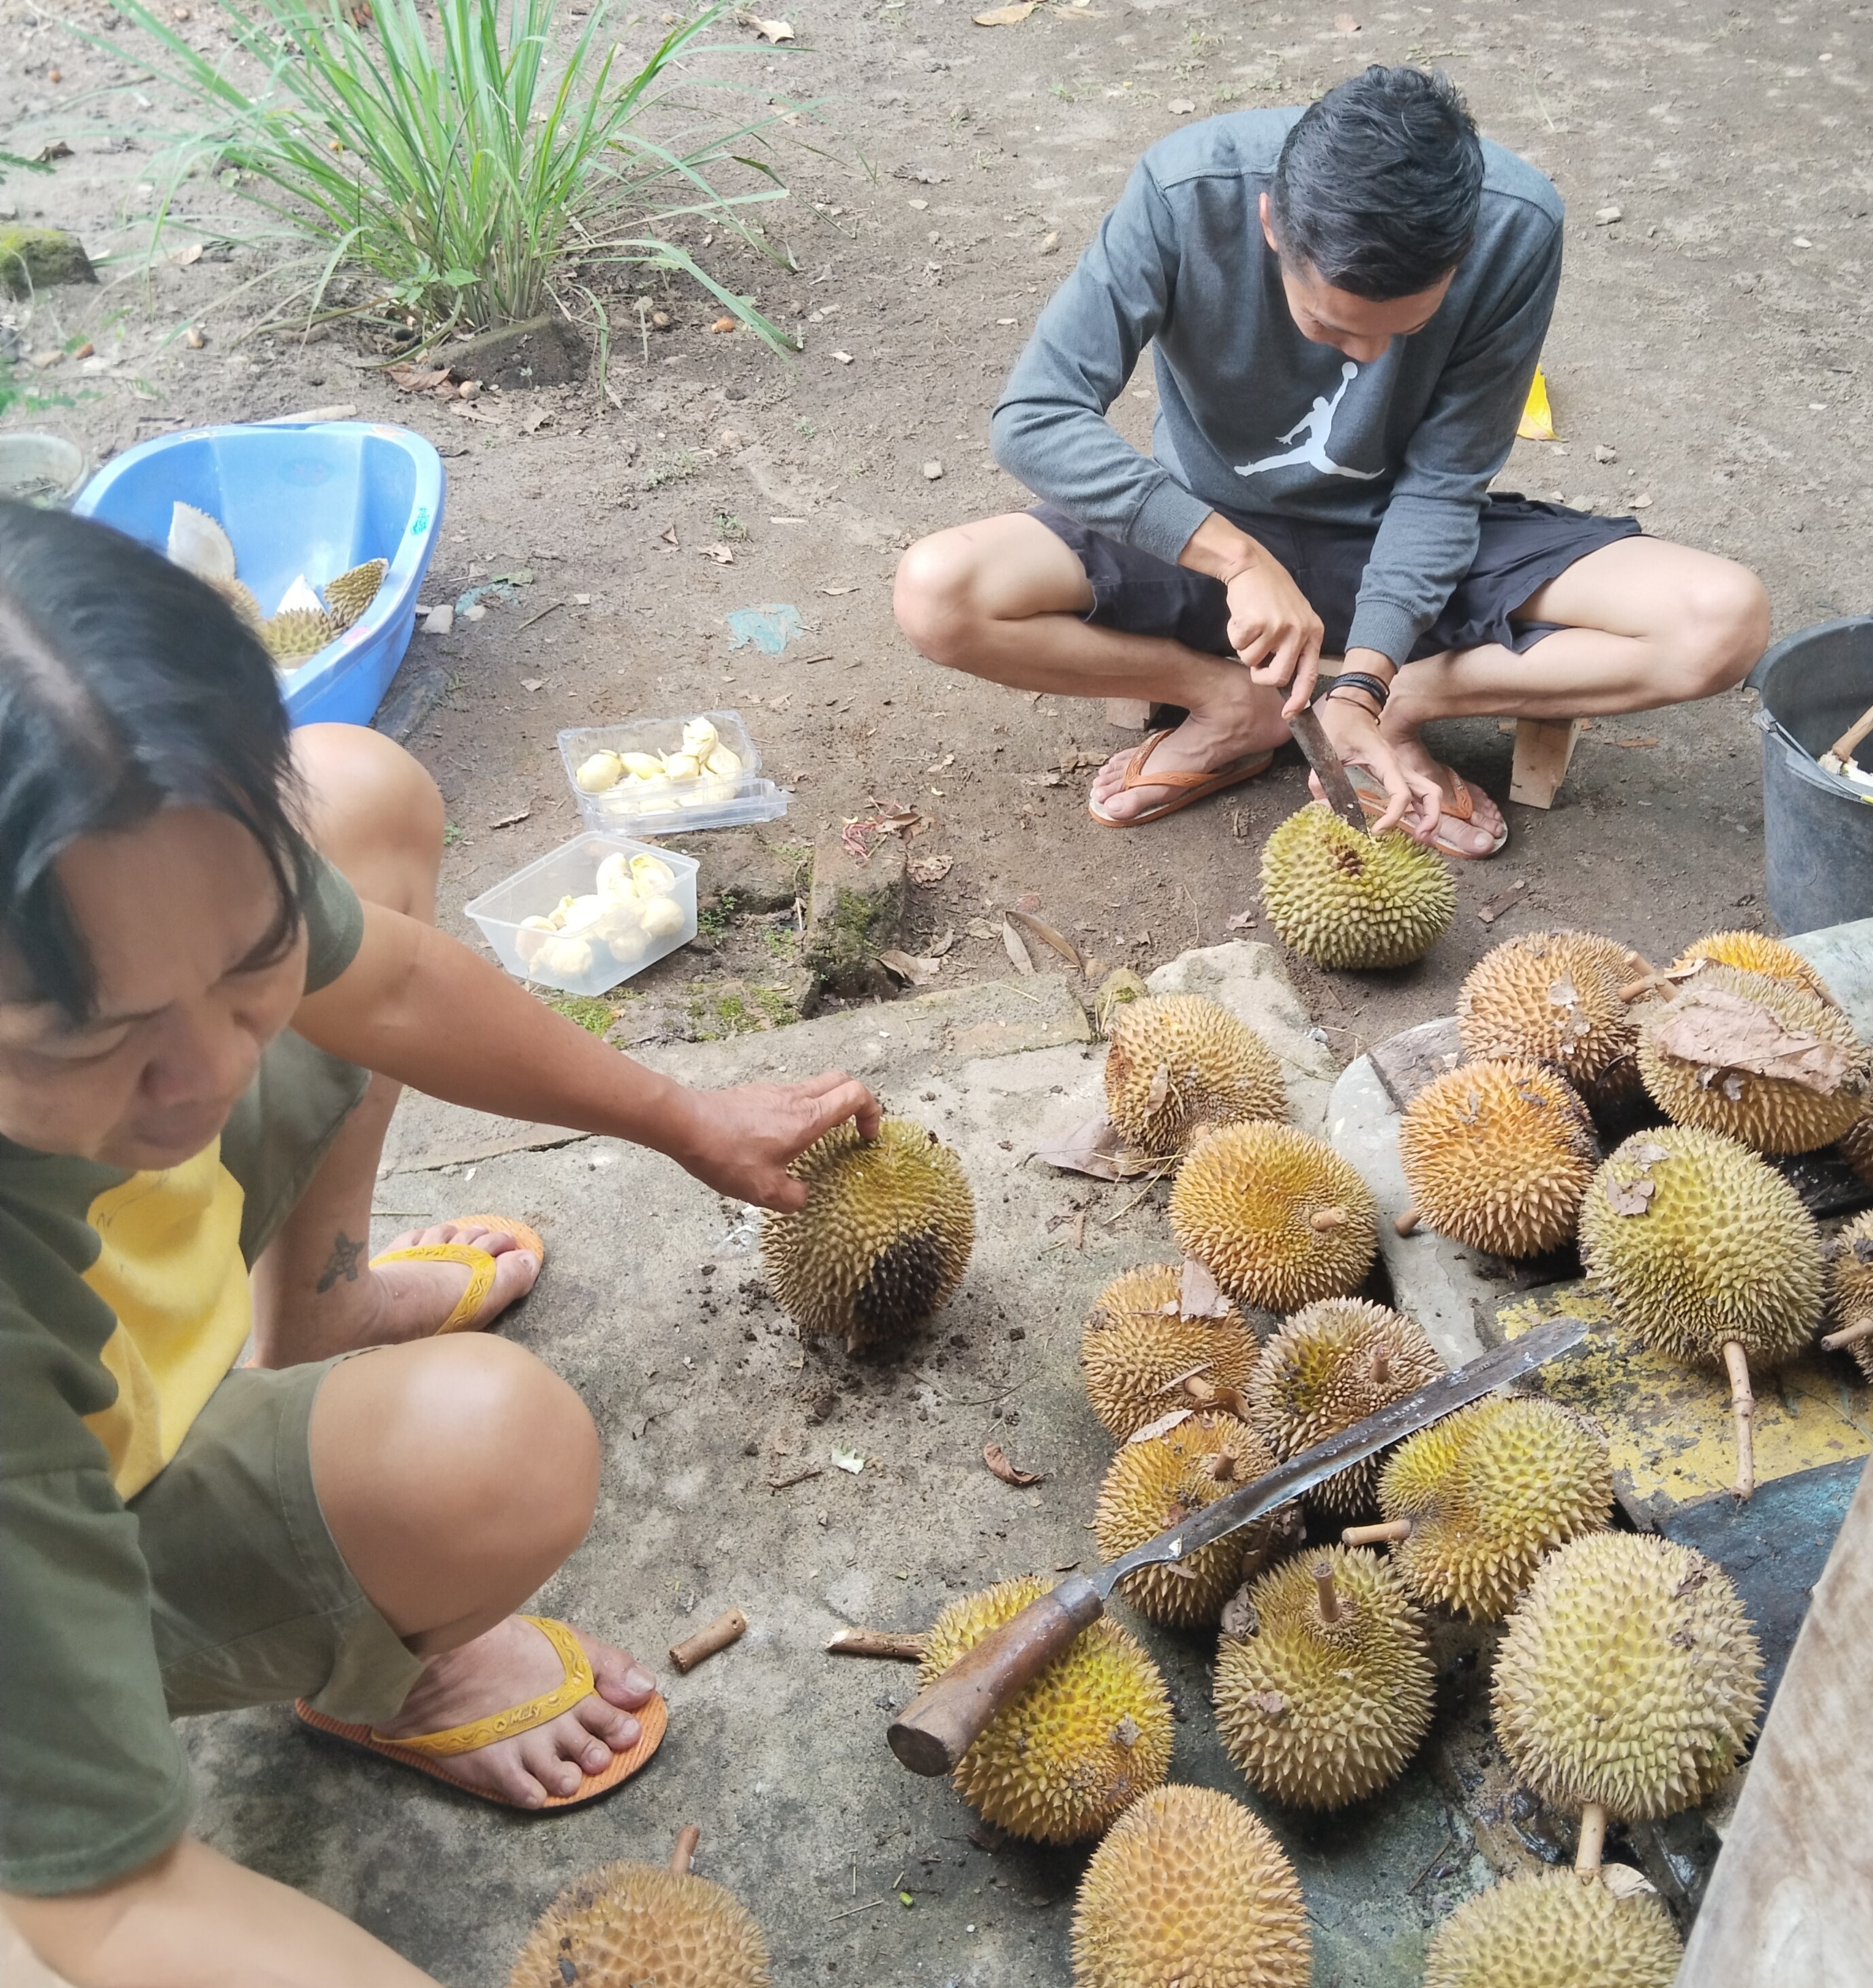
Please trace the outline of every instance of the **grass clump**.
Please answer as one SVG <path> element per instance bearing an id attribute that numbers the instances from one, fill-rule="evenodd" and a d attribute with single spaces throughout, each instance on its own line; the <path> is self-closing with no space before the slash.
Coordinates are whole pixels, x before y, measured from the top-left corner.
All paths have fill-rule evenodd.
<path id="1" fill-rule="evenodd" d="M 535 990 L 546 1005 L 589 1033 L 602 1038 L 623 1013 L 621 1004 L 602 997 L 576 995 L 558 990 L 542 989 Z"/>

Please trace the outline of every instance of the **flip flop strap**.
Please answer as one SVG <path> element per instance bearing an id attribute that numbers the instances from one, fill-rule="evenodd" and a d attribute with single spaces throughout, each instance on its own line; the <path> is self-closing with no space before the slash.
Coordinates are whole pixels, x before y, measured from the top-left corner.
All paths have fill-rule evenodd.
<path id="1" fill-rule="evenodd" d="M 1166 729 L 1152 733 L 1136 750 L 1128 762 L 1122 786 L 1122 792 L 1146 786 L 1162 787 L 1175 791 L 1186 791 L 1204 786 L 1230 770 L 1228 767 L 1203 770 L 1172 771 L 1152 775 L 1146 771 L 1146 764 L 1156 746 L 1170 734 Z M 1249 755 L 1230 764 L 1230 767 L 1242 764 L 1260 755 Z"/>
<path id="2" fill-rule="evenodd" d="M 497 1267 L 494 1256 L 474 1246 L 451 1242 L 418 1246 L 386 1252 L 370 1260 L 371 1268 L 403 1262 L 444 1262 L 466 1266 L 471 1272 L 468 1285 L 448 1316 L 437 1329 L 437 1336 L 459 1330 L 475 1316 L 494 1286 Z"/>
<path id="3" fill-rule="evenodd" d="M 559 1686 L 524 1704 L 455 1726 L 421 1736 L 393 1737 L 373 1729 L 371 1738 L 383 1744 L 403 1748 L 434 1758 L 445 1758 L 478 1750 L 531 1729 L 562 1715 L 593 1692 L 596 1679 L 575 1632 L 565 1622 L 527 1614 L 518 1618 L 533 1625 L 546 1637 L 560 1658 L 565 1674 Z"/>

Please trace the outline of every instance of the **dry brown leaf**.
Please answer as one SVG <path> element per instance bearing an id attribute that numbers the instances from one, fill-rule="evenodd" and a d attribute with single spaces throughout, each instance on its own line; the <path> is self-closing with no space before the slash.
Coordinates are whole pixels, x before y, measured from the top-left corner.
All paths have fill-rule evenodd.
<path id="1" fill-rule="evenodd" d="M 1057 1146 L 1034 1149 L 1032 1157 L 1061 1170 L 1073 1172 L 1110 1182 L 1130 1178 L 1152 1172 L 1160 1162 L 1125 1145 L 1122 1134 L 1102 1113 L 1074 1128 Z"/>
<path id="2" fill-rule="evenodd" d="M 475 406 L 456 400 L 450 404 L 448 411 L 456 418 L 486 425 L 503 425 L 496 418 Z"/>
<path id="3" fill-rule="evenodd" d="M 1149 1440 L 1179 1426 L 1193 1414 L 1193 1409 L 1185 1408 L 1173 1410 L 1139 1428 L 1128 1439 L 1128 1443 L 1137 1443 Z"/>
<path id="4" fill-rule="evenodd" d="M 446 367 L 438 368 L 406 364 L 393 366 L 386 369 L 386 377 L 401 391 L 413 393 L 431 392 L 449 380 L 451 370 Z"/>
<path id="5" fill-rule="evenodd" d="M 1015 4 L 1005 5 L 972 16 L 974 24 L 990 27 L 1018 25 L 1034 12 L 1039 0 L 1015 0 Z"/>
<path id="6" fill-rule="evenodd" d="M 177 266 L 187 267 L 201 260 L 204 252 L 203 245 L 198 242 L 189 244 L 171 252 L 168 259 Z"/>
<path id="7" fill-rule="evenodd" d="M 1044 1481 L 1043 1474 L 1025 1470 L 1014 1464 L 998 1443 L 991 1440 L 984 1445 L 982 1454 L 984 1463 L 993 1475 L 1006 1484 L 1019 1488 L 1031 1487 Z"/>
<path id="8" fill-rule="evenodd" d="M 1254 928 L 1256 924 L 1255 915 L 1251 911 L 1245 910 L 1233 915 L 1227 921 L 1227 929 L 1231 931 L 1237 931 Z"/>
<path id="9" fill-rule="evenodd" d="M 703 555 L 721 564 L 734 563 L 734 553 L 727 544 L 718 542 L 697 549 Z"/>
<path id="10" fill-rule="evenodd" d="M 498 830 L 516 825 L 530 818 L 531 806 L 523 806 L 518 810 L 492 820 L 488 824 L 490 830 Z"/>
<path id="11" fill-rule="evenodd" d="M 1084 961 L 1076 946 L 1055 928 L 1026 910 L 1013 910 L 1006 915 L 1029 935 L 1041 942 L 1071 965 L 1076 972 L 1084 972 Z"/>
<path id="12" fill-rule="evenodd" d="M 923 986 L 936 979 L 942 964 L 938 958 L 913 956 L 900 949 L 889 949 L 877 955 L 880 962 L 893 976 L 911 986 Z"/>
<path id="13" fill-rule="evenodd" d="M 758 17 L 748 16 L 749 23 L 762 38 L 771 44 L 795 40 L 795 31 L 785 19 L 763 19 Z"/>
<path id="14" fill-rule="evenodd" d="M 942 935 L 931 943 L 927 956 L 933 959 L 940 960 L 947 955 L 955 945 L 956 935 L 953 928 L 947 928 Z"/>
<path id="15" fill-rule="evenodd" d="M 1505 890 L 1488 901 L 1479 908 L 1477 915 L 1480 921 L 1490 925 L 1521 900 L 1529 888 L 1527 879 L 1518 879 Z"/>
<path id="16" fill-rule="evenodd" d="M 986 919 L 979 918 L 969 921 L 964 928 L 970 938 L 980 941 L 992 941 L 1000 937 L 1000 928 Z"/>
<path id="17" fill-rule="evenodd" d="M 1207 1266 L 1193 1256 L 1186 1256 L 1183 1264 L 1179 1302 L 1179 1315 L 1186 1318 L 1226 1317 L 1231 1307 Z"/>
<path id="18" fill-rule="evenodd" d="M 1170 1072 L 1168 1065 L 1160 1064 L 1156 1067 L 1146 1096 L 1145 1105 L 1147 1113 L 1155 1113 L 1162 1109 L 1169 1096 L 1170 1081 Z"/>
<path id="19" fill-rule="evenodd" d="M 1608 1203 L 1615 1213 L 1623 1216 L 1642 1215 L 1648 1212 L 1650 1201 L 1655 1192 L 1656 1183 L 1648 1175 L 1641 1175 L 1628 1183 L 1612 1176 L 1608 1178 L 1606 1192 Z"/>
<path id="20" fill-rule="evenodd" d="M 913 883 L 923 887 L 933 886 L 947 877 L 953 864 L 953 855 L 946 854 L 927 856 L 914 860 L 908 865 L 908 873 Z"/>
<path id="21" fill-rule="evenodd" d="M 1025 975 L 1032 974 L 1034 970 L 1032 959 L 1021 936 L 1007 917 L 1004 916 L 1001 934 L 1007 955 L 1018 973 Z"/>
<path id="22" fill-rule="evenodd" d="M 1787 1027 L 1770 1010 L 1738 994 L 1692 984 L 1672 1006 L 1652 1034 L 1655 1046 L 1676 1058 L 1699 1066 L 1706 1085 L 1726 1072 L 1744 1072 L 1795 1083 L 1824 1096 L 1837 1093 L 1849 1073 L 1849 1057 L 1843 1046 L 1808 1032 Z"/>

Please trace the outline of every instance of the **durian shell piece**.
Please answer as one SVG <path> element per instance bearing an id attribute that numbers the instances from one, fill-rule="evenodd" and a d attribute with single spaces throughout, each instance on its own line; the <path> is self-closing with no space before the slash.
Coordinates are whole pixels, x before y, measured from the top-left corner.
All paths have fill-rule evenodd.
<path id="1" fill-rule="evenodd" d="M 302 573 L 296 576 L 281 597 L 275 610 L 275 616 L 299 611 L 323 613 L 323 604 Z"/>
<path id="2" fill-rule="evenodd" d="M 1838 1330 L 1873 1318 L 1873 1210 L 1867 1210 L 1843 1229 L 1830 1244 L 1827 1270 L 1828 1307 L 1831 1327 Z M 1854 1341 L 1846 1350 L 1868 1379 L 1873 1381 L 1873 1337 Z"/>
<path id="3" fill-rule="evenodd" d="M 1832 1005 L 1835 999 L 1827 986 L 1804 955 L 1780 940 L 1750 930 L 1730 930 L 1707 935 L 1681 952 L 1669 970 L 1675 974 L 1702 960 L 1794 982 Z"/>
<path id="4" fill-rule="evenodd" d="M 1542 1564 L 1504 1630 L 1491 1686 L 1494 1730 L 1520 1781 L 1548 1803 L 1571 1811 L 1597 1802 L 1615 1820 L 1656 1820 L 1703 1801 L 1730 1773 L 1755 1730 L 1762 1697 L 1760 1651 L 1735 1588 L 1718 1566 L 1693 1550 L 1656 1536 L 1605 1531 L 1565 1544 Z"/>
<path id="5" fill-rule="evenodd" d="M 1293 1868 L 1267 1827 L 1243 1805 L 1215 1790 L 1172 1784 L 1152 1790 L 1128 1809 L 1093 1855 L 1082 1881 L 1074 1914 L 1071 1952 L 1075 1988 L 1307 1988 L 1312 1967 L 1304 1898 Z"/>
<path id="6" fill-rule="evenodd" d="M 1495 1396 L 1476 1403 L 1411 1437 L 1393 1453 L 1380 1475 L 1379 1495 L 1384 1517 L 1412 1520 L 1412 1535 L 1392 1549 L 1390 1564 L 1416 1600 L 1486 1621 L 1498 1620 L 1510 1611 L 1548 1551 L 1610 1523 L 1615 1496 L 1610 1454 L 1605 1437 L 1584 1416 L 1551 1399 Z"/>
<path id="7" fill-rule="evenodd" d="M 1212 1385 L 1240 1391 L 1247 1384 L 1258 1354 L 1256 1340 L 1233 1306 L 1221 1318 L 1186 1318 L 1180 1315 L 1181 1266 L 1152 1264 L 1125 1271 L 1103 1290 L 1082 1327 L 1082 1359 L 1089 1400 L 1101 1422 L 1122 1441 L 1188 1399 L 1168 1384 L 1193 1371 Z"/>
<path id="8" fill-rule="evenodd" d="M 1628 1138 L 1599 1168 L 1583 1201 L 1579 1233 L 1582 1260 L 1592 1286 L 1647 1344 L 1680 1361 L 1720 1363 L 1726 1341 L 1741 1343 L 1753 1365 L 1777 1365 L 1810 1343 L 1822 1308 L 1823 1266 L 1819 1229 L 1791 1184 L 1746 1147 L 1709 1131 L 1669 1125 L 1643 1131 Z"/>
<path id="9" fill-rule="evenodd" d="M 994 1825 L 1031 1840 L 1067 1844 L 1098 1834 L 1136 1798 L 1163 1780 L 1169 1767 L 1174 1723 L 1169 1695 L 1156 1667 L 1139 1641 L 1114 1621 L 1102 1617 L 1084 1630 L 1068 1648 L 996 1716 L 959 1761 L 953 1782 L 964 1800 Z M 1006 1581 L 946 1607 L 926 1638 L 920 1679 L 926 1685 L 985 1637 L 1055 1585 L 1034 1576 Z"/>
<path id="10" fill-rule="evenodd" d="M 230 604 L 244 624 L 257 634 L 263 632 L 264 617 L 258 601 L 250 589 L 236 577 L 208 582 Z"/>
<path id="11" fill-rule="evenodd" d="M 1861 1116 L 1837 1142 L 1840 1155 L 1861 1179 L 1873 1183 L 1873 1100 L 1870 1100 Z"/>
<path id="12" fill-rule="evenodd" d="M 1109 1562 L 1273 1468 L 1274 1461 L 1260 1436 L 1247 1425 L 1223 1414 L 1193 1414 L 1162 1434 L 1128 1442 L 1115 1455 L 1099 1491 L 1093 1526 L 1102 1562 Z M 1285 1520 L 1277 1515 L 1230 1533 L 1171 1564 L 1141 1568 L 1119 1583 L 1118 1594 L 1149 1620 L 1173 1627 L 1212 1625 L 1251 1565 L 1267 1555 L 1285 1535 Z"/>
<path id="13" fill-rule="evenodd" d="M 576 1879 L 556 1897 L 532 1929 L 508 1977 L 508 1988 L 771 1988 L 769 1955 L 760 1927 L 748 1909 L 723 1887 L 703 1878 L 639 1862 L 609 1864 Z"/>
<path id="14" fill-rule="evenodd" d="M 283 667 L 295 666 L 317 654 L 341 632 L 322 610 L 289 609 L 262 622 L 259 633 L 274 661 Z"/>
<path id="15" fill-rule="evenodd" d="M 1436 1675 L 1426 1635 L 1391 1569 L 1368 1549 L 1305 1550 L 1261 1577 L 1248 1591 L 1253 1633 L 1220 1638 L 1213 1689 L 1219 1733 L 1229 1757 L 1254 1787 L 1286 1804 L 1316 1809 L 1338 1809 L 1391 1783 L 1409 1761 L 1431 1723 Z M 1322 1561 L 1331 1564 L 1339 1619 L 1325 1621 L 1314 1570 Z"/>
<path id="16" fill-rule="evenodd" d="M 1324 1142 L 1291 1126 L 1254 1122 L 1212 1131 L 1194 1145 L 1179 1169 L 1169 1204 L 1172 1228 L 1179 1248 L 1206 1265 L 1223 1290 L 1239 1303 L 1287 1314 L 1318 1300 L 1352 1292 L 1367 1275 L 1377 1249 L 1376 1205 L 1370 1190 L 1349 1164 Z M 1317 1230 L 1312 1218 L 1328 1220 L 1335 1209 L 1345 1212 L 1338 1226 Z"/>
<path id="17" fill-rule="evenodd" d="M 1279 1463 L 1412 1393 L 1445 1371 L 1443 1361 L 1416 1321 L 1379 1304 L 1352 1297 L 1320 1300 L 1298 1313 L 1263 1345 L 1247 1392 L 1250 1418 Z M 1314 1507 L 1348 1521 L 1370 1508 L 1380 1460 L 1375 1456 L 1355 1464 L 1328 1479 L 1308 1496 Z M 1373 1371 L 1382 1354 L 1387 1372 L 1382 1381 Z"/>
<path id="18" fill-rule="evenodd" d="M 1422 958 L 1448 926 L 1455 911 L 1455 889 L 1442 857 L 1395 828 L 1376 838 L 1355 830 L 1321 802 L 1305 806 L 1275 828 L 1264 849 L 1260 872 L 1263 903 L 1279 936 L 1296 952 L 1325 968 L 1343 969 L 1392 969 Z"/>
<path id="19" fill-rule="evenodd" d="M 1486 954 L 1464 979 L 1455 1005 L 1465 1057 L 1523 1059 L 1549 1065 L 1580 1087 L 1598 1084 L 1635 1044 L 1636 1030 L 1631 1005 L 1619 998 L 1619 989 L 1635 977 L 1626 948 L 1596 934 L 1558 930 L 1508 939 Z"/>
<path id="20" fill-rule="evenodd" d="M 849 1349 L 873 1341 L 898 1339 L 948 1300 L 964 1274 L 974 1240 L 974 1203 L 960 1160 L 926 1128 L 906 1118 L 886 1118 L 876 1141 L 864 1142 L 850 1123 L 829 1131 L 794 1161 L 788 1172 L 808 1185 L 808 1204 L 798 1212 L 764 1215 L 762 1260 L 775 1297 L 805 1335 L 844 1337 Z"/>
<path id="21" fill-rule="evenodd" d="M 1854 1127 L 1865 1111 L 1873 1082 L 1873 1052 L 1859 1042 L 1850 1019 L 1831 1002 L 1789 981 L 1716 965 L 1699 972 L 1672 1001 L 1649 1004 L 1642 1019 L 1637 1053 L 1640 1073 L 1653 1101 L 1672 1121 L 1736 1138 L 1759 1151 L 1784 1154 L 1810 1151 L 1839 1140 Z M 1846 1055 L 1848 1074 L 1838 1090 L 1824 1094 L 1794 1080 L 1746 1071 L 1709 1070 L 1665 1050 L 1659 1033 L 1683 1006 L 1708 992 L 1744 999 L 1769 1013 L 1785 1026 L 1836 1044 Z"/>
<path id="22" fill-rule="evenodd" d="M 234 580 L 237 572 L 235 553 L 225 529 L 216 519 L 197 508 L 180 501 L 174 502 L 167 546 L 167 557 L 174 563 L 211 584 Z"/>
<path id="23" fill-rule="evenodd" d="M 1513 1259 L 1557 1249 L 1574 1236 L 1581 1199 L 1601 1155 L 1586 1107 L 1563 1077 L 1532 1061 L 1490 1059 L 1465 1063 L 1435 1078 L 1414 1097 L 1401 1120 L 1399 1135 L 1400 1161 L 1412 1202 L 1425 1226 L 1467 1247 Z"/>
<path id="24" fill-rule="evenodd" d="M 1433 1934 L 1426 1959 L 1423 1988 L 1672 1988 L 1682 1958 L 1682 1943 L 1662 1899 L 1649 1891 L 1618 1897 L 1601 1882 L 1584 1882 L 1571 1871 L 1550 1870 L 1503 1881 L 1465 1902 Z"/>
<path id="25" fill-rule="evenodd" d="M 1104 1077 L 1109 1115 L 1130 1144 L 1154 1156 L 1169 1156 L 1182 1150 L 1197 1127 L 1254 1120 L 1284 1121 L 1289 1114 L 1280 1063 L 1261 1038 L 1219 1003 L 1202 995 L 1169 995 L 1136 1000 L 1121 1006 L 1113 1016 Z"/>
<path id="26" fill-rule="evenodd" d="M 335 576 L 324 588 L 324 604 L 327 612 L 341 631 L 353 626 L 368 609 L 380 590 L 387 573 L 389 561 L 381 557 L 366 561 Z"/>

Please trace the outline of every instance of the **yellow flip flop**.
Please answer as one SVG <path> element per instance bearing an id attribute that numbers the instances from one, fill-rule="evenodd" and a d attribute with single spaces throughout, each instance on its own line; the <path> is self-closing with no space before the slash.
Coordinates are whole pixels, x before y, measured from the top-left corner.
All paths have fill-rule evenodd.
<path id="1" fill-rule="evenodd" d="M 295 1701 L 295 1712 L 301 1725 L 323 1737 L 409 1767 L 496 1805 L 535 1813 L 508 1797 L 471 1784 L 448 1770 L 450 1759 L 531 1729 L 563 1714 L 595 1690 L 594 1675 L 582 1647 L 569 1625 L 555 1619 L 529 1615 L 521 1618 L 540 1629 L 559 1655 L 565 1674 L 559 1686 L 522 1705 L 434 1733 L 390 1739 L 369 1726 L 343 1722 L 319 1711 L 304 1699 Z M 568 1795 L 547 1795 L 543 1810 L 579 1806 L 609 1793 L 636 1773 L 658 1750 L 667 1728 L 667 1707 L 661 1695 L 656 1694 L 630 1715 L 640 1723 L 640 1738 L 599 1773 L 583 1775 L 579 1787 Z"/>
<path id="2" fill-rule="evenodd" d="M 446 1262 L 463 1265 L 471 1271 L 468 1285 L 447 1317 L 437 1329 L 436 1336 L 468 1329 L 493 1287 L 498 1259 L 490 1253 L 474 1246 L 451 1242 L 448 1243 L 421 1245 L 385 1252 L 370 1259 L 370 1268 L 402 1262 Z M 545 1250 L 542 1240 L 532 1227 L 508 1217 L 478 1213 L 449 1219 L 457 1226 L 471 1226 L 508 1234 L 525 1250 L 534 1254 L 544 1268 Z"/>

